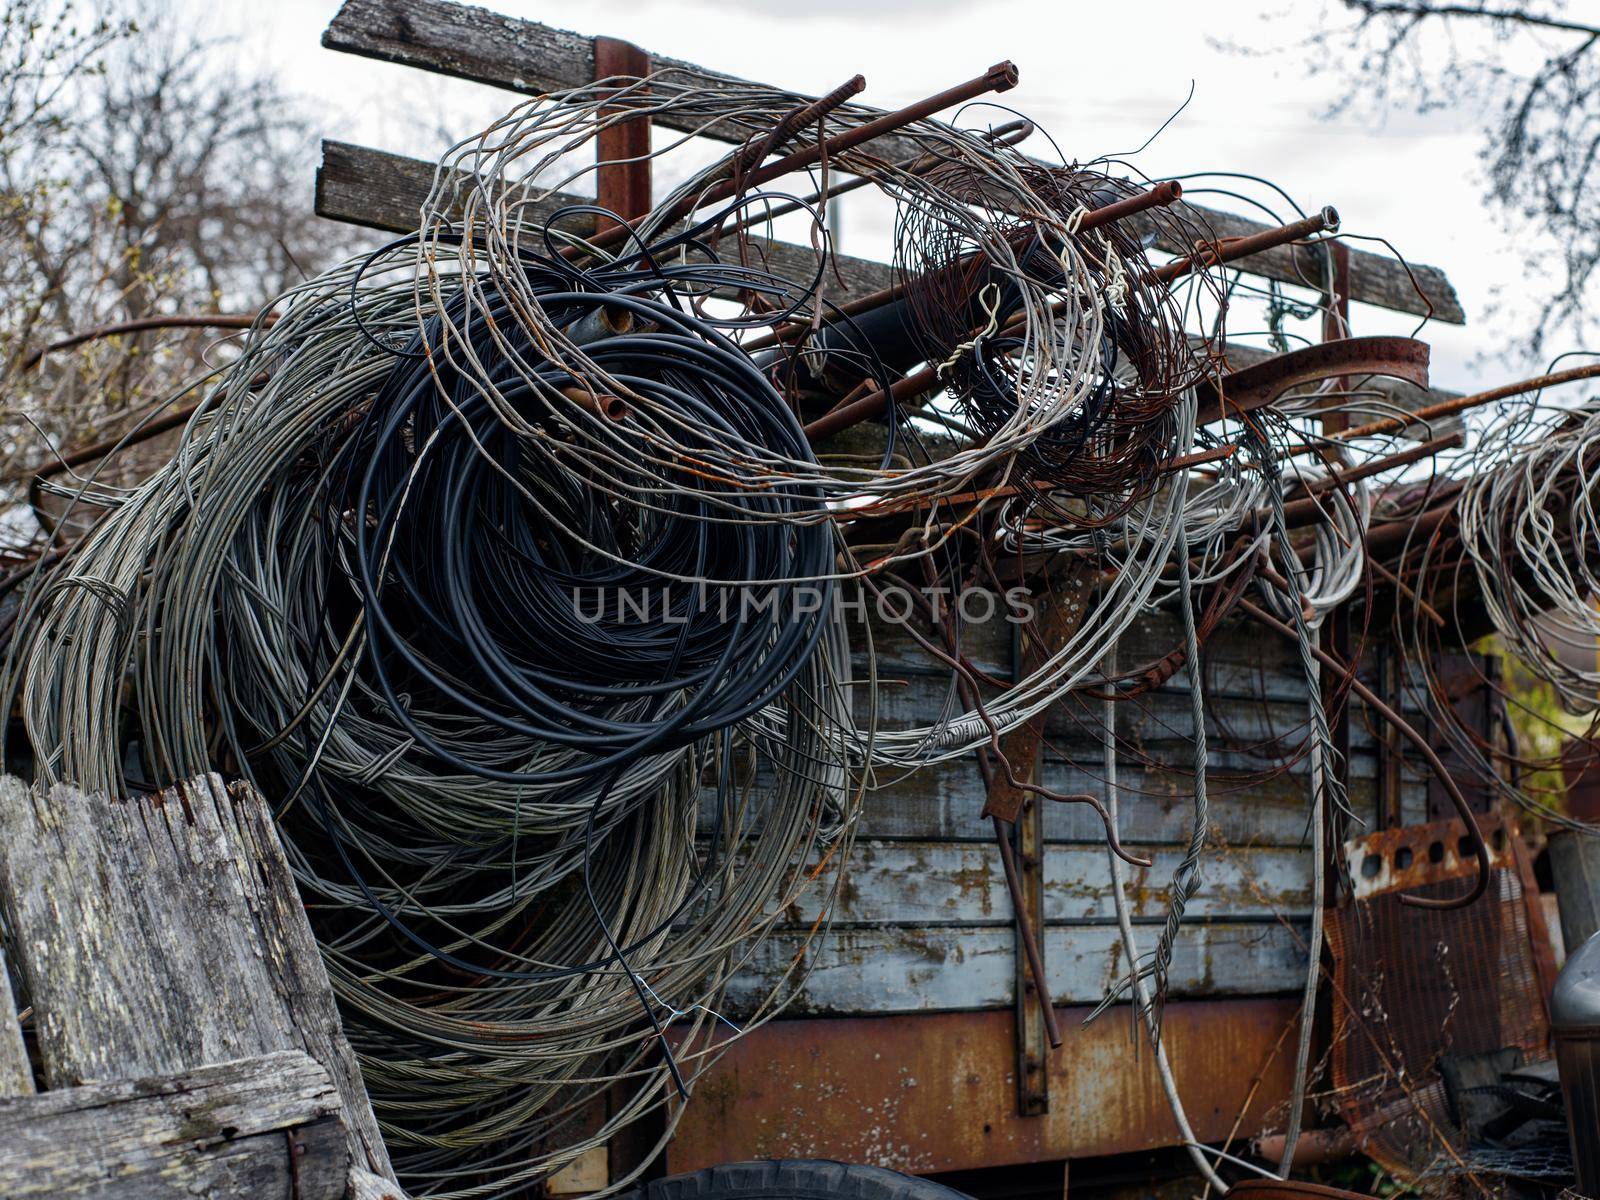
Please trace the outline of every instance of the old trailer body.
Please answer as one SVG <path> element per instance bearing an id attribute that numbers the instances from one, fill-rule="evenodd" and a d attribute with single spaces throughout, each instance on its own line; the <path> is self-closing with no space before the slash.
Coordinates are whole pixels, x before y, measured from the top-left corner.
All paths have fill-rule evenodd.
<path id="1" fill-rule="evenodd" d="M 827 936 L 805 944 L 818 914 L 794 910 L 727 999 L 731 1020 L 802 952 L 810 973 L 784 1016 L 739 1039 L 700 1085 L 667 1152 L 672 1172 L 750 1157 L 834 1157 L 926 1173 L 1129 1153 L 1181 1141 L 1148 1049 L 1123 1003 L 1085 1020 L 1128 967 L 1115 916 L 1104 826 L 1088 805 L 1043 802 L 1040 872 L 1043 951 L 1064 1045 L 1053 1051 L 1030 1034 L 1026 974 L 994 832 L 981 814 L 987 790 L 975 754 L 882 785 L 866 797 L 851 867 Z M 1178 1084 L 1198 1138 L 1208 1141 L 1249 1138 L 1281 1121 L 1290 1086 L 1312 894 L 1309 763 L 1300 751 L 1311 695 L 1296 647 L 1247 628 L 1224 628 L 1203 653 L 1210 826 L 1199 891 L 1189 904 L 1172 959 L 1163 1027 Z M 1124 867 L 1140 951 L 1153 949 L 1166 917 L 1169 884 L 1190 840 L 1194 821 L 1193 724 L 1186 672 L 1181 672 L 1137 703 L 1116 704 L 1121 840 L 1150 867 Z M 1428 819 L 1428 785 L 1352 706 L 1346 776 L 1351 807 L 1367 824 Z M 1104 795 L 1102 705 L 1068 698 L 1049 711 L 1037 781 L 1057 793 Z M 901 631 L 875 627 L 881 723 L 888 728 L 927 724 L 946 706 L 948 685 Z M 1124 668 L 1159 660 L 1182 640 L 1181 624 L 1167 612 L 1138 617 L 1117 647 Z M 1013 629 L 1003 621 L 967 627 L 962 645 L 976 666 L 1002 677 L 1012 671 Z"/>

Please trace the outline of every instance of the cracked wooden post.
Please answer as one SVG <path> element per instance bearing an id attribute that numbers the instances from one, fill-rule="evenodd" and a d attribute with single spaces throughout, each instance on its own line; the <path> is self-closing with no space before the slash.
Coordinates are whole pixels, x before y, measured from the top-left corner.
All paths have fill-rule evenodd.
<path id="1" fill-rule="evenodd" d="M 356 1167 L 390 1178 L 393 1172 L 352 1050 L 344 1035 L 329 982 L 265 800 L 245 783 L 226 788 L 217 776 L 205 776 L 155 797 L 119 802 L 61 785 L 44 792 L 12 777 L 0 778 L 0 897 L 27 993 L 33 1005 L 45 1088 L 64 1090 L 84 1083 L 177 1074 L 222 1062 L 290 1050 L 307 1054 L 325 1070 L 339 1099 L 349 1158 Z"/>

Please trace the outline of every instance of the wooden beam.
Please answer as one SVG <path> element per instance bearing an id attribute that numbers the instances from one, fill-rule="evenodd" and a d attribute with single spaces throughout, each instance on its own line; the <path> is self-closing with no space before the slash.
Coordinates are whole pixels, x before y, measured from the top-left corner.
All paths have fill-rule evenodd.
<path id="1" fill-rule="evenodd" d="M 383 1177 L 357 1167 L 352 1167 L 348 1183 L 347 1200 L 408 1200 L 404 1192 L 393 1182 Z"/>
<path id="2" fill-rule="evenodd" d="M 72 1087 L 86 1081 L 170 1074 L 225 1060 L 292 1050 L 310 1054 L 330 1074 L 343 1105 L 353 1161 L 386 1176 L 392 1172 L 353 1052 L 344 1036 L 325 971 L 265 801 L 246 784 L 227 789 L 216 776 L 205 776 L 155 797 L 118 802 L 63 786 L 41 791 L 11 777 L 0 778 L 0 902 L 20 955 L 18 967 L 33 1004 L 46 1088 Z"/>
<path id="3" fill-rule="evenodd" d="M 0 945 L 0 1097 L 31 1094 L 35 1090 L 32 1072 L 21 1033 L 21 1026 L 12 993 L 4 948 Z"/>
<path id="4" fill-rule="evenodd" d="M 536 95 L 588 86 L 594 79 L 593 39 L 536 22 L 507 17 L 484 8 L 441 0 L 345 0 L 322 38 L 324 47 Z M 1458 325 L 1466 320 L 1457 296 L 1442 270 L 1414 264 L 1411 271 L 1425 296 L 1419 298 L 1404 267 L 1398 261 L 1362 250 L 1350 251 L 1350 299 L 1417 315 L 1426 314 L 1431 303 L 1435 318 Z M 1318 288 L 1322 281 L 1321 250 L 1308 247 L 1283 247 L 1239 260 L 1234 267 L 1271 279 Z M 1197 236 L 1210 240 L 1242 236 L 1270 228 L 1254 220 L 1184 203 L 1179 210 Z M 705 86 L 741 89 L 753 86 L 747 81 L 658 55 L 651 55 L 657 70 L 677 68 L 697 73 Z M 870 143 L 871 152 L 892 161 L 913 159 L 920 151 L 910 140 L 892 134 Z M 1194 248 L 1181 240 L 1169 221 L 1156 225 L 1156 247 L 1166 253 L 1186 254 Z M 699 132 L 741 142 L 749 133 L 742 127 L 714 125 Z M 693 119 L 685 114 L 655 114 L 655 122 L 680 130 L 694 129 Z"/>
<path id="5" fill-rule="evenodd" d="M 412 232 L 418 227 L 420 210 L 431 189 L 435 176 L 435 164 L 338 141 L 323 141 L 323 160 L 317 173 L 315 211 L 323 217 L 395 232 Z M 817 258 L 812 249 L 785 242 L 751 236 L 751 265 L 807 285 L 817 273 Z M 850 295 L 866 295 L 890 285 L 891 271 L 887 265 L 843 255 L 833 257 Z M 590 199 L 557 193 L 533 205 L 528 219 L 545 220 L 565 205 L 594 203 Z M 723 243 L 722 254 L 737 262 L 737 246 L 731 240 Z M 829 294 L 840 300 L 829 271 Z M 570 228 L 584 229 L 583 220 L 574 218 Z"/>
<path id="6" fill-rule="evenodd" d="M 340 1119 L 340 1097 L 326 1071 L 304 1052 L 282 1052 L 207 1066 L 179 1074 L 102 1082 L 0 1101 L 0 1194 L 12 1200 L 28 1197 L 121 1200 L 154 1200 L 177 1196 L 202 1196 L 214 1200 L 257 1200 L 262 1197 L 294 1196 L 302 1200 L 336 1200 L 345 1194 L 349 1169 Z"/>

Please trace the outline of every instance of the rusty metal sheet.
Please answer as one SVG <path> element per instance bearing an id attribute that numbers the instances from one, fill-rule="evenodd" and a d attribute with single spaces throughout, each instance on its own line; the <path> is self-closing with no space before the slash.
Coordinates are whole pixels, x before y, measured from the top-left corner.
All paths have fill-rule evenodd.
<path id="1" fill-rule="evenodd" d="M 1200 385 L 1200 410 L 1196 423 L 1203 424 L 1243 413 L 1273 402 L 1291 389 L 1334 378 L 1373 375 L 1404 380 L 1424 389 L 1428 385 L 1429 346 L 1417 339 L 1397 337 L 1359 337 L 1319 343 L 1282 354 Z"/>
<path id="2" fill-rule="evenodd" d="M 1141 1151 L 1179 1142 L 1147 1045 L 1135 1046 L 1125 1007 L 1083 1026 L 1087 1008 L 1057 1008 L 1066 1044 L 1050 1057 L 1050 1111 L 1030 1118 L 1017 1115 L 1011 1011 L 958 1012 L 917 1016 L 774 1021 L 753 1031 L 734 1045 L 699 1084 L 668 1151 L 669 1172 L 691 1171 L 718 1163 L 768 1157 L 834 1158 L 922 1173 Z M 1227 1138 L 1260 1076 L 1236 1136 L 1248 1141 L 1290 1092 L 1291 1056 L 1274 1049 L 1298 1007 L 1292 999 L 1254 998 L 1234 1001 L 1170 1002 L 1165 1009 L 1165 1033 L 1181 1092 L 1198 1137 L 1213 1142 Z"/>

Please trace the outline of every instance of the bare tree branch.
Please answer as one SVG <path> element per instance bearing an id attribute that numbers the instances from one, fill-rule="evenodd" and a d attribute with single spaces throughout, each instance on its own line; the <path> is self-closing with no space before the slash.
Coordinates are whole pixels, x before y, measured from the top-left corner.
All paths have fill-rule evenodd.
<path id="1" fill-rule="evenodd" d="M 1595 289 L 1600 278 L 1600 26 L 1575 20 L 1551 4 L 1434 3 L 1430 0 L 1342 0 L 1308 41 L 1314 71 L 1337 72 L 1347 83 L 1339 108 L 1366 104 L 1381 110 L 1404 103 L 1419 112 L 1467 106 L 1482 108 L 1486 125 L 1481 157 L 1486 169 L 1489 200 L 1524 251 L 1537 308 L 1531 327 L 1504 350 L 1538 357 L 1555 336 L 1582 338 L 1595 327 Z"/>

